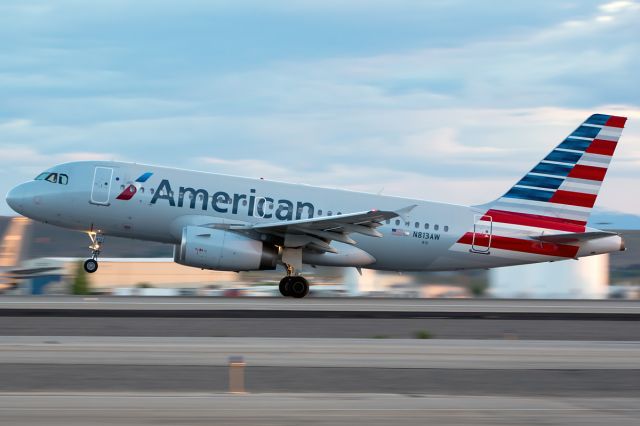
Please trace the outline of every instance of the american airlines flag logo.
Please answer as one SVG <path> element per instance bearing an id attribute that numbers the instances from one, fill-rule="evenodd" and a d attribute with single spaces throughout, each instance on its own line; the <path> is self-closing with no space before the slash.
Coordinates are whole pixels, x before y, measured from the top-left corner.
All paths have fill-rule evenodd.
<path id="1" fill-rule="evenodd" d="M 137 192 L 140 184 L 145 182 L 154 174 L 151 172 L 146 172 L 136 179 L 134 183 L 128 185 L 115 199 L 122 200 L 130 200 Z"/>
<path id="2" fill-rule="evenodd" d="M 397 236 L 409 236 L 411 232 L 403 230 L 402 229 L 392 228 L 392 230 L 391 234 Z"/>

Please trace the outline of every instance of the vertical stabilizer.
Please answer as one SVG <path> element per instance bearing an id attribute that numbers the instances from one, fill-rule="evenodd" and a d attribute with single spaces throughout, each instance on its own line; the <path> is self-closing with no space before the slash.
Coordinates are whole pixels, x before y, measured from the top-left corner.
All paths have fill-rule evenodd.
<path id="1" fill-rule="evenodd" d="M 618 142 L 626 121 L 625 117 L 601 114 L 594 114 L 587 119 L 506 193 L 498 199 L 481 207 L 488 208 L 487 215 L 492 217 L 493 222 L 524 225 L 575 232 L 583 232 Z"/>

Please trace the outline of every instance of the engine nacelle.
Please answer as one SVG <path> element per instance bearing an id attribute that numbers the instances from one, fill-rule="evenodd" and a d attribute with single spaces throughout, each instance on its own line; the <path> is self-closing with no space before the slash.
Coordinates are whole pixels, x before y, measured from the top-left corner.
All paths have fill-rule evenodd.
<path id="1" fill-rule="evenodd" d="M 182 232 L 181 245 L 174 245 L 174 261 L 183 265 L 208 269 L 231 271 L 271 270 L 276 268 L 278 257 L 278 250 L 275 246 L 255 240 L 233 232 L 196 226 L 185 226 Z"/>

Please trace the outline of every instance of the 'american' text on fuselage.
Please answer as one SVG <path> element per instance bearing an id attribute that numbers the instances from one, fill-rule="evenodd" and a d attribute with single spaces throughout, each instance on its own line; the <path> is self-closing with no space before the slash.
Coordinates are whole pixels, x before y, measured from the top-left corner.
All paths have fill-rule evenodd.
<path id="1" fill-rule="evenodd" d="M 183 207 L 185 203 L 184 197 L 188 194 L 189 200 L 189 209 L 196 209 L 199 202 L 199 208 L 206 211 L 210 205 L 213 210 L 219 213 L 239 214 L 240 208 L 249 216 L 255 216 L 268 219 L 274 217 L 280 220 L 289 220 L 307 218 L 313 218 L 316 210 L 314 205 L 309 202 L 295 202 L 285 199 L 276 200 L 272 197 L 266 196 L 256 196 L 256 189 L 250 189 L 250 195 L 235 193 L 231 195 L 223 191 L 216 191 L 210 198 L 208 190 L 180 186 L 176 203 L 175 195 L 168 180 L 164 178 L 158 186 L 151 200 L 151 204 L 155 204 L 160 200 L 165 200 L 173 207 Z"/>

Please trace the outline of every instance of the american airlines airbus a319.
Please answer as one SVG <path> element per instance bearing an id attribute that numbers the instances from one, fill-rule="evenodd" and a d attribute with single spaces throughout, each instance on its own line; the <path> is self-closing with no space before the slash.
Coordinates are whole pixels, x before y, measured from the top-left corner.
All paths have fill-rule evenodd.
<path id="1" fill-rule="evenodd" d="M 438 271 L 496 267 L 570 259 L 624 250 L 624 242 L 620 235 L 587 227 L 587 221 L 626 121 L 625 117 L 593 114 L 500 198 L 482 205 L 466 206 L 340 190 L 131 163 L 104 161 L 72 162 L 54 166 L 10 191 L 5 199 L 12 209 L 34 220 L 84 232 L 91 238 L 92 256 L 84 263 L 85 271 L 92 273 L 98 270 L 98 258 L 105 235 L 109 235 L 174 244 L 174 261 L 183 265 L 207 269 L 231 271 L 271 270 L 282 264 L 287 271 L 278 288 L 283 296 L 303 297 L 309 293 L 308 281 L 300 275 L 303 264 L 363 268 L 397 271 Z"/>

